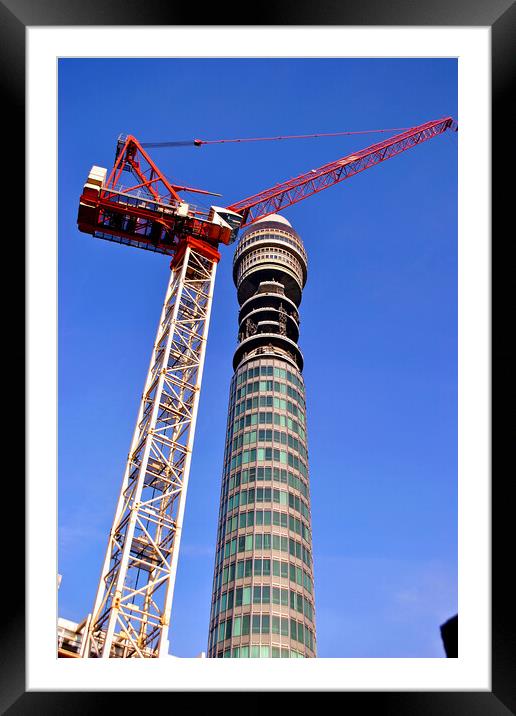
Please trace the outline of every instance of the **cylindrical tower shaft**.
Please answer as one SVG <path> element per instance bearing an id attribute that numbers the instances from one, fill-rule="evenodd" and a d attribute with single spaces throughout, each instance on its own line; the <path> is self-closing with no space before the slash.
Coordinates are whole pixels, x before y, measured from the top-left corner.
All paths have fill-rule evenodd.
<path id="1" fill-rule="evenodd" d="M 235 252 L 233 274 L 240 306 L 238 344 L 233 361 L 234 374 L 231 383 L 214 574 L 208 645 L 208 657 L 316 657 L 315 619 L 305 393 L 302 371 L 303 357 L 297 343 L 299 335 L 299 306 L 307 275 L 307 257 L 300 238 L 283 216 L 273 215 L 255 223 L 243 234 Z"/>

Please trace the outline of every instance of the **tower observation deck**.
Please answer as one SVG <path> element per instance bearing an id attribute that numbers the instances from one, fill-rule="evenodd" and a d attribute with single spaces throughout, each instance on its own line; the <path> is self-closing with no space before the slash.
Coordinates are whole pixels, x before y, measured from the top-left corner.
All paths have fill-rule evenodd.
<path id="1" fill-rule="evenodd" d="M 233 358 L 234 375 L 231 381 L 208 644 L 208 657 L 316 657 L 316 644 L 305 391 L 302 374 L 303 356 L 298 346 L 300 320 L 298 311 L 307 277 L 307 256 L 300 237 L 287 220 L 277 214 L 255 222 L 242 236 L 234 256 L 233 275 L 240 307 L 238 319 L 238 345 Z"/>

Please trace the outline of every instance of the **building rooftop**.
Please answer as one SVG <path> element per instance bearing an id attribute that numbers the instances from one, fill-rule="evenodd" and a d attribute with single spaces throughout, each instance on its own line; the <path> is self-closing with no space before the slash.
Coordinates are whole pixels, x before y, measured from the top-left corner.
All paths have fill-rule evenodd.
<path id="1" fill-rule="evenodd" d="M 284 217 L 278 214 L 273 214 L 264 217 L 254 222 L 253 221 L 254 225 L 258 224 L 262 222 L 274 221 L 285 224 L 292 228 L 290 222 Z"/>

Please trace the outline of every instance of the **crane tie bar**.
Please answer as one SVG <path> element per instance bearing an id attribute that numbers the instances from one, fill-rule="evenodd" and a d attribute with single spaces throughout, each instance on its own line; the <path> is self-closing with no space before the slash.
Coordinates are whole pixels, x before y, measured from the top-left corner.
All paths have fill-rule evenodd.
<path id="1" fill-rule="evenodd" d="M 405 131 L 411 128 L 403 128 L 377 129 L 372 130 L 352 131 L 348 131 L 329 133 L 323 133 L 266 137 L 207 140 L 198 139 L 180 141 L 140 143 L 142 147 L 151 148 L 175 147 L 186 146 L 200 146 L 208 144 L 238 143 L 264 141 L 274 141 L 288 139 L 300 139 L 326 137 L 344 136 L 377 133 L 384 133 L 401 131 Z"/>

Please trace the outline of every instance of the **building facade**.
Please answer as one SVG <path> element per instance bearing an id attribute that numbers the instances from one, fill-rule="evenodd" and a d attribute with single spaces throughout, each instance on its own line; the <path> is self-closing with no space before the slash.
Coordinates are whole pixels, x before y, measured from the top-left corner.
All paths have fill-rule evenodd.
<path id="1" fill-rule="evenodd" d="M 284 217 L 273 215 L 253 224 L 242 236 L 235 251 L 233 273 L 240 307 L 238 342 L 233 361 L 234 374 L 231 381 L 208 644 L 208 657 L 316 657 L 316 642 L 305 392 L 302 374 L 303 357 L 297 343 L 299 336 L 299 307 L 307 275 L 307 257 L 300 237 Z"/>

